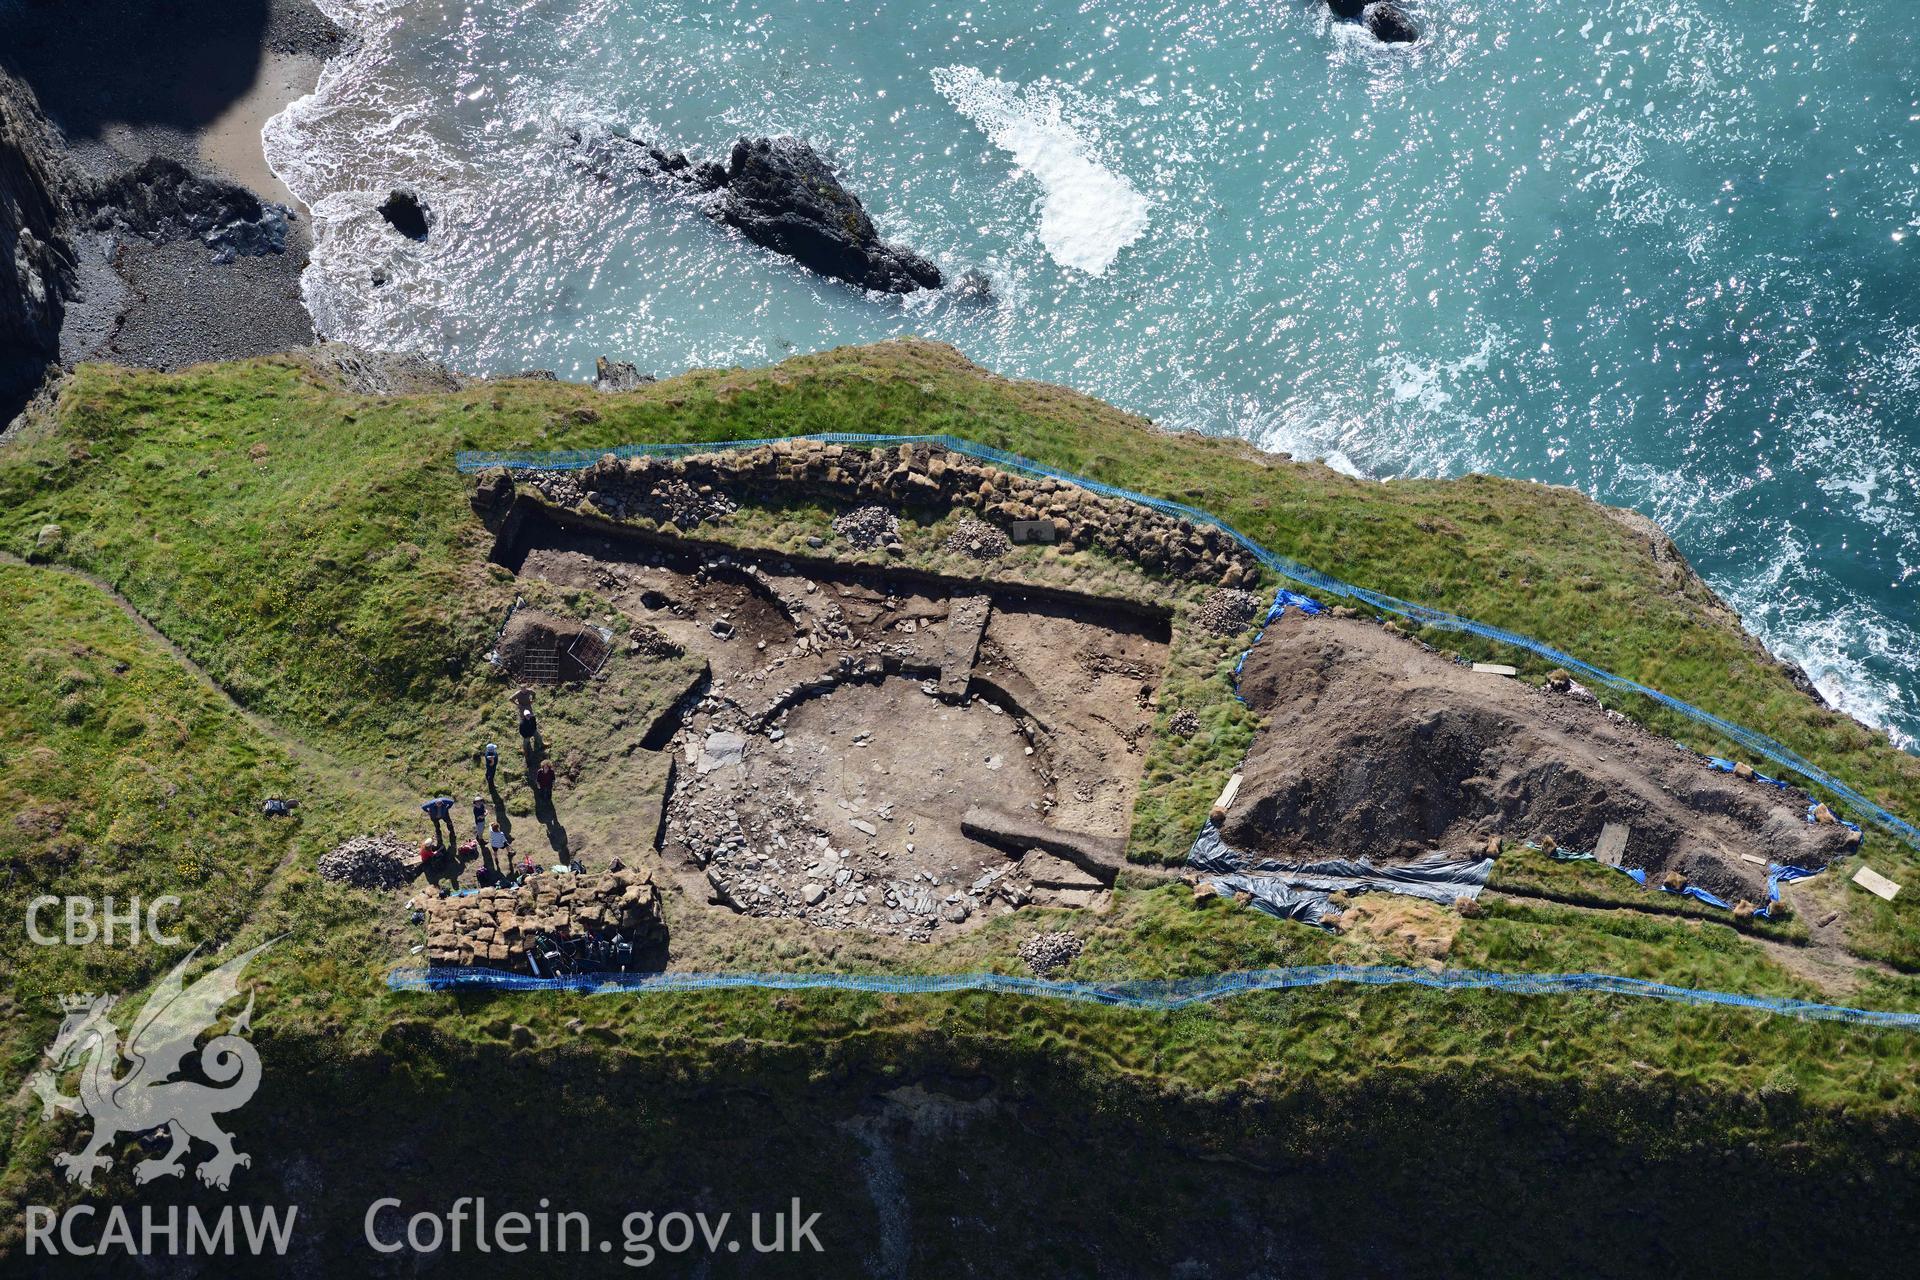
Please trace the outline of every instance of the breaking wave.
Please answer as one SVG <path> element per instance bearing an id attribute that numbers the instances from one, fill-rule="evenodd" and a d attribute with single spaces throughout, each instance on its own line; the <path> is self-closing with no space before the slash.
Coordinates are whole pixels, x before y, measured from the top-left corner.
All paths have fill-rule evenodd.
<path id="1" fill-rule="evenodd" d="M 1146 232 L 1151 204 L 1125 178 L 1090 158 L 1084 134 L 1069 122 L 1059 96 L 996 79 L 968 66 L 937 68 L 932 74 L 934 87 L 1043 188 L 1038 233 L 1047 252 L 1060 264 L 1095 276 L 1104 275 L 1120 252 Z"/>

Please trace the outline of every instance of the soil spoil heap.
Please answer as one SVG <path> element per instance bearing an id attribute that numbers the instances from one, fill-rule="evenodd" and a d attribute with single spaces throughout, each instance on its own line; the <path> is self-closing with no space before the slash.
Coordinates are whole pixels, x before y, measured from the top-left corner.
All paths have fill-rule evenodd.
<path id="1" fill-rule="evenodd" d="M 1539 841 L 1550 837 L 1565 849 L 1592 850 L 1609 822 L 1631 832 L 1620 865 L 1648 871 L 1654 881 L 1669 871 L 1728 900 L 1764 901 L 1766 862 L 1819 868 L 1853 848 L 1858 835 L 1841 825 L 1807 821 L 1808 796 L 1766 783 L 1711 771 L 1700 756 L 1649 732 L 1576 690 L 1537 689 L 1514 679 L 1472 671 L 1372 622 L 1288 612 L 1270 626 L 1248 657 L 1241 677 L 1241 695 L 1268 720 L 1243 765 L 1244 783 L 1222 833 L 1233 847 L 1282 860 L 1368 857 L 1379 863 L 1421 857 L 1438 848 L 1478 847 L 1491 835 Z"/>

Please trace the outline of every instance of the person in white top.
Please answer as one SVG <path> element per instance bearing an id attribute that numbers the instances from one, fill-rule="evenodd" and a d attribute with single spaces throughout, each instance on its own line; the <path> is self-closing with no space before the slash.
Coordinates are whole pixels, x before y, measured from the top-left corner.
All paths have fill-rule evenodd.
<path id="1" fill-rule="evenodd" d="M 497 874 L 501 874 L 500 868 L 505 865 L 503 858 L 504 852 L 511 839 L 496 820 L 491 826 L 488 842 L 491 852 L 488 862 Z"/>

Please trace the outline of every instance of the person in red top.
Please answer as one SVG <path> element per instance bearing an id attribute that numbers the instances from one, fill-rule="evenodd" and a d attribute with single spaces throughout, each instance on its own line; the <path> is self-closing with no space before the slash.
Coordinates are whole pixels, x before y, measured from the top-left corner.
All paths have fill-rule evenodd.
<path id="1" fill-rule="evenodd" d="M 555 772 L 550 760 L 542 759 L 535 772 L 534 778 L 536 789 L 543 798 L 550 800 L 555 778 Z"/>

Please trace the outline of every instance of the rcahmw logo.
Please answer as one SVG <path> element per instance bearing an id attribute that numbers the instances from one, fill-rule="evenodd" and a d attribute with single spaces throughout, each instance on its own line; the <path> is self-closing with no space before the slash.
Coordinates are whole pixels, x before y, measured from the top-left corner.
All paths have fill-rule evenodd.
<path id="1" fill-rule="evenodd" d="M 200 1080 L 177 1078 L 196 1050 L 197 1041 L 241 995 L 240 975 L 269 942 L 230 959 L 188 986 L 183 975 L 198 951 L 189 954 L 158 984 L 133 1021 L 124 1044 L 109 1016 L 116 999 L 89 995 L 63 997 L 64 1020 L 46 1055 L 49 1061 L 30 1081 L 48 1119 L 61 1110 L 87 1117 L 93 1131 L 81 1149 L 55 1155 L 54 1162 L 71 1184 L 91 1188 L 96 1174 L 112 1167 L 113 1157 L 106 1153 L 123 1134 L 156 1135 L 169 1143 L 166 1150 L 133 1166 L 134 1183 L 182 1177 L 195 1140 L 213 1149 L 194 1170 L 201 1183 L 226 1191 L 236 1170 L 252 1164 L 214 1117 L 245 1105 L 258 1089 L 261 1062 L 248 1038 L 255 1004 L 252 995 L 226 1032 L 197 1047 Z M 136 1215 L 121 1206 L 79 1205 L 59 1211 L 47 1206 L 27 1206 L 26 1253 L 86 1256 L 120 1251 L 132 1256 L 285 1252 L 298 1209 L 225 1206 L 215 1214 L 193 1207 L 142 1205 Z M 62 1076 L 78 1068 L 77 1094 L 60 1092 Z"/>

